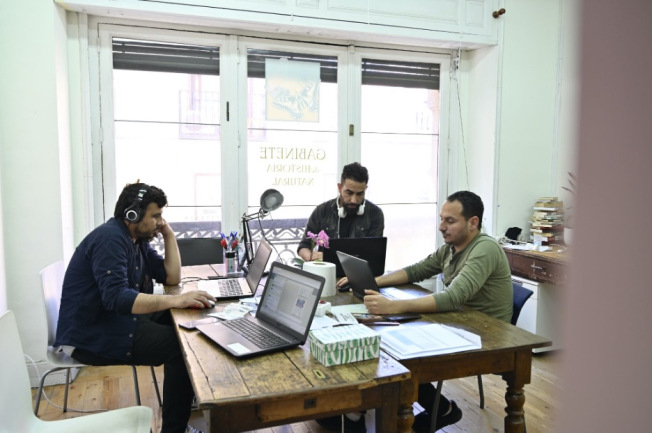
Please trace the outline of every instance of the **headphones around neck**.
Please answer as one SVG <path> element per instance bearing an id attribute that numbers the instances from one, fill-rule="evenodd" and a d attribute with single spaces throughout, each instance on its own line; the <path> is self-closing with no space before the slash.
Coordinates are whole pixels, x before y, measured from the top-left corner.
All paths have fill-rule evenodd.
<path id="1" fill-rule="evenodd" d="M 135 223 L 139 222 L 143 216 L 143 210 L 141 206 L 144 195 L 149 191 L 149 186 L 145 184 L 142 184 L 135 199 L 129 207 L 125 209 L 125 219 L 130 222 Z"/>
<path id="2" fill-rule="evenodd" d="M 338 209 L 338 214 L 339 218 L 345 218 L 347 214 L 345 209 L 342 205 L 341 207 L 339 202 L 341 197 L 340 198 L 339 194 L 336 200 L 336 204 Z M 362 202 L 357 211 L 357 216 L 363 215 L 365 206 L 366 200 Z"/>

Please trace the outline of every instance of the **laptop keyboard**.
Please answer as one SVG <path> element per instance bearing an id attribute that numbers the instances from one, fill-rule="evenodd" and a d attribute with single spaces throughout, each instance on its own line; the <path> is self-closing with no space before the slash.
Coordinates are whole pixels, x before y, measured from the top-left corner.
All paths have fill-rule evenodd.
<path id="1" fill-rule="evenodd" d="M 266 348 L 278 346 L 287 343 L 287 341 L 268 330 L 256 324 L 245 318 L 240 318 L 238 319 L 228 320 L 222 323 L 225 325 L 239 333 L 258 346 L 262 348 Z"/>
<path id="2" fill-rule="evenodd" d="M 224 280 L 218 280 L 218 285 L 220 292 L 220 296 L 228 296 L 239 295 L 243 294 L 242 288 L 238 280 L 232 279 L 226 279 Z"/>

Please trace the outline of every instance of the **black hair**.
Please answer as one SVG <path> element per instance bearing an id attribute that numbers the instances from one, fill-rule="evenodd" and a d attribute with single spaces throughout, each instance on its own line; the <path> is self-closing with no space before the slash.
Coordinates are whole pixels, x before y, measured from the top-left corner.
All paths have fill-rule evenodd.
<path id="1" fill-rule="evenodd" d="M 354 162 L 344 166 L 341 176 L 341 183 L 343 184 L 346 179 L 350 179 L 356 182 L 363 183 L 367 184 L 369 178 L 367 169 L 358 162 Z"/>
<path id="2" fill-rule="evenodd" d="M 153 202 L 157 204 L 161 208 L 167 205 L 167 198 L 165 193 L 159 188 L 142 183 L 136 182 L 137 183 L 127 184 L 122 191 L 116 203 L 114 213 L 114 219 L 121 220 L 125 219 L 125 210 L 131 206 L 137 199 L 139 191 L 143 188 L 147 190 L 142 199 L 139 206 L 143 211 L 147 209 L 148 205 Z"/>
<path id="3" fill-rule="evenodd" d="M 484 206 L 481 198 L 475 193 L 468 191 L 458 191 L 448 196 L 446 200 L 450 202 L 455 201 L 460 202 L 462 206 L 462 214 L 468 222 L 471 217 L 476 216 L 479 218 L 478 226 L 478 230 L 481 231 L 484 210 Z"/>

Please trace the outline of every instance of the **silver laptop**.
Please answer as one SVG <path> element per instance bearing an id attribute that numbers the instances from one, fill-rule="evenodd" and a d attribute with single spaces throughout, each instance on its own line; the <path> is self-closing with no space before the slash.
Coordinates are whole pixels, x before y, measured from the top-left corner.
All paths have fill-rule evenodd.
<path id="1" fill-rule="evenodd" d="M 304 344 L 307 338 L 322 291 L 325 281 L 323 277 L 275 261 L 271 267 L 259 305 L 255 316 L 247 315 L 241 318 L 220 322 L 198 325 L 197 329 L 235 357 L 248 357 L 294 347 Z"/>
<path id="2" fill-rule="evenodd" d="M 246 277 L 238 277 L 202 280 L 198 281 L 198 289 L 205 291 L 215 297 L 218 301 L 223 300 L 244 298 L 254 296 L 258 286 L 263 276 L 267 264 L 272 253 L 272 246 L 262 238 L 257 250 Z"/>
<path id="3" fill-rule="evenodd" d="M 365 295 L 364 289 L 374 290 L 391 299 L 411 299 L 417 297 L 400 289 L 393 287 L 379 288 L 368 262 L 366 260 L 338 251 L 337 255 L 339 259 L 352 290 L 352 293 L 357 297 L 362 299 Z"/>

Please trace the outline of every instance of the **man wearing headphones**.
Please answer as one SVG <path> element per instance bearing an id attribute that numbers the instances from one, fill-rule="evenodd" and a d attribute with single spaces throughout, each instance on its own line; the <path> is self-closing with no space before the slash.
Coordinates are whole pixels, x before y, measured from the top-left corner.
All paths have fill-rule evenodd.
<path id="1" fill-rule="evenodd" d="M 162 216 L 162 210 L 167 204 L 166 194 L 157 187 L 135 182 L 124 187 L 115 207 L 114 216 L 87 235 L 74 252 L 64 278 L 56 340 L 55 345 L 60 346 L 74 358 L 87 365 L 164 365 L 162 433 L 179 433 L 197 431 L 188 425 L 194 394 L 169 310 L 173 308 L 208 308 L 215 299 L 206 292 L 192 291 L 176 295 L 153 295 L 153 280 L 168 285 L 178 285 L 181 279 L 181 261 L 174 233 Z M 164 238 L 165 259 L 153 249 L 149 242 L 159 234 Z"/>
<path id="2" fill-rule="evenodd" d="M 304 237 L 299 244 L 297 252 L 304 261 L 319 260 L 323 259 L 323 252 L 313 252 L 311 239 L 307 235 L 309 231 L 316 234 L 323 230 L 331 238 L 345 238 L 382 237 L 384 228 L 384 216 L 382 210 L 376 205 L 365 199 L 365 195 L 369 178 L 367 169 L 357 162 L 344 166 L 341 176 L 341 180 L 338 184 L 338 196 L 317 206 L 310 216 L 304 233 Z"/>

